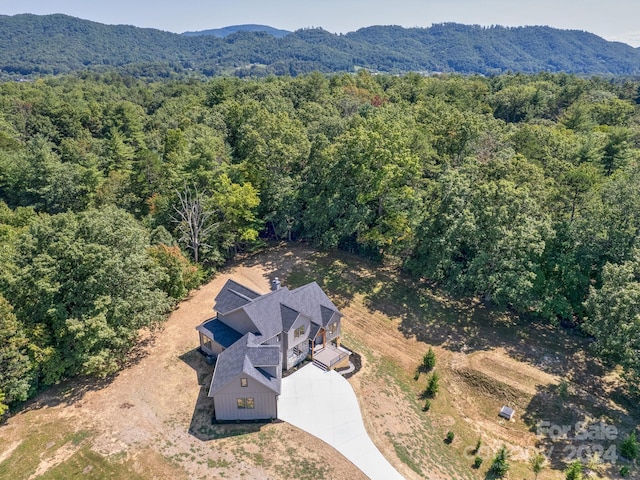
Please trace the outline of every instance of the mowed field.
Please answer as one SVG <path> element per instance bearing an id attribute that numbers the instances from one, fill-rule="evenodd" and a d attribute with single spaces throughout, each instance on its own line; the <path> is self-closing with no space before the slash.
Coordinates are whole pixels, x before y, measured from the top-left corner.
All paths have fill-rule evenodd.
<path id="1" fill-rule="evenodd" d="M 616 444 L 615 440 L 581 442 L 535 434 L 538 421 L 573 427 L 578 422 L 601 422 L 616 428 L 621 437 L 640 421 L 637 406 L 625 400 L 615 375 L 609 374 L 585 356 L 586 339 L 543 325 L 533 324 L 502 311 L 490 309 L 478 301 L 453 299 L 432 288 L 399 275 L 394 267 L 370 263 L 344 253 L 322 253 L 303 246 L 282 245 L 237 260 L 182 302 L 159 331 L 144 332 L 129 365 L 108 381 L 76 380 L 55 386 L 16 412 L 0 429 L 0 479 L 139 478 L 323 479 L 363 479 L 363 474 L 331 447 L 286 423 L 212 425 L 211 402 L 206 396 L 212 371 L 197 351 L 198 341 L 195 326 L 213 315 L 213 299 L 228 277 L 259 291 L 268 291 L 270 279 L 277 275 L 291 288 L 315 279 L 344 313 L 343 343 L 361 356 L 363 368 L 349 380 L 357 393 L 369 434 L 383 454 L 408 479 L 485 479 L 492 455 L 504 443 L 512 453 L 510 478 L 533 478 L 526 459 L 535 452 L 551 453 L 549 465 L 538 479 L 563 479 L 562 468 L 574 457 Z M 436 351 L 440 390 L 425 413 L 422 395 L 428 375 L 414 373 L 429 345 Z M 605 462 L 595 471 L 596 478 L 614 478 L 620 466 Z M 516 420 L 508 422 L 496 416 L 503 403 L 516 408 Z M 473 469 L 474 447 L 481 438 L 482 467 Z M 451 445 L 443 442 L 448 430 L 456 435 Z"/>

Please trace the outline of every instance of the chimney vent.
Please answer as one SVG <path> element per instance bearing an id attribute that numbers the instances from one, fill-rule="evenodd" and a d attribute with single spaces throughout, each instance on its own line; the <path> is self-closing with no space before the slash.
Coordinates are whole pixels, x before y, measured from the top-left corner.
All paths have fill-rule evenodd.
<path id="1" fill-rule="evenodd" d="M 279 290 L 281 287 L 281 283 L 277 276 L 276 276 L 272 282 L 271 288 L 273 292 L 274 291 Z"/>

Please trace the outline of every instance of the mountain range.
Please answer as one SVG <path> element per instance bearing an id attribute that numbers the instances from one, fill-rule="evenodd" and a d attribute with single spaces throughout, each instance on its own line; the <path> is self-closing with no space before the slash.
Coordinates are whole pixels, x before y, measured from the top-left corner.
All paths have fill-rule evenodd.
<path id="1" fill-rule="evenodd" d="M 401 73 L 410 71 L 427 72 L 450 72 L 491 75 L 508 71 L 530 73 L 543 71 L 595 75 L 640 75 L 640 50 L 623 43 L 610 42 L 588 32 L 556 29 L 544 26 L 513 27 L 466 25 L 451 23 L 437 24 L 427 28 L 405 28 L 397 26 L 371 26 L 346 34 L 334 34 L 318 28 L 289 32 L 259 25 L 239 26 L 179 34 L 153 29 L 121 25 L 107 25 L 60 14 L 44 15 L 21 14 L 0 17 L 0 76 L 9 77 L 64 73 L 83 70 L 103 70 L 118 67 L 140 75 L 150 71 L 157 76 L 196 71 L 206 75 L 295 75 L 316 70 L 323 72 L 348 72 L 363 68 L 378 72 Z"/>

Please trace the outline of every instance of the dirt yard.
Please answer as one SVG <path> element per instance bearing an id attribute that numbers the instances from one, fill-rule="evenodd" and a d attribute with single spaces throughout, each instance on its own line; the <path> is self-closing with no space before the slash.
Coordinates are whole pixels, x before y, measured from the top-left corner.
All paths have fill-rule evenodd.
<path id="1" fill-rule="evenodd" d="M 343 342 L 362 356 L 362 370 L 349 379 L 360 401 L 366 426 L 377 447 L 407 479 L 429 478 L 433 479 L 478 478 L 485 475 L 491 453 L 503 443 L 515 452 L 513 474 L 519 478 L 532 476 L 526 466 L 526 454 L 544 446 L 544 440 L 536 436 L 531 423 L 541 419 L 605 418 L 624 428 L 637 420 L 637 412 L 594 394 L 592 367 L 575 347 L 576 340 L 538 327 L 518 328 L 506 314 L 489 311 L 477 303 L 460 304 L 424 289 L 417 295 L 413 284 L 395 283 L 395 271 L 376 268 L 350 256 L 321 254 L 305 247 L 279 247 L 244 259 L 227 268 L 179 305 L 160 331 L 145 335 L 131 365 L 107 382 L 75 381 L 49 389 L 0 427 L 0 479 L 71 478 L 135 478 L 330 479 L 364 479 L 363 474 L 331 447 L 282 421 L 260 425 L 211 425 L 211 402 L 206 396 L 212 371 L 198 352 L 195 326 L 212 316 L 213 297 L 229 277 L 258 291 L 268 291 L 270 279 L 277 275 L 292 287 L 316 279 L 345 314 Z M 428 412 L 423 412 L 420 394 L 427 382 L 425 374 L 414 380 L 414 372 L 429 344 L 434 346 L 442 379 L 441 390 Z M 568 378 L 568 406 L 552 416 L 543 405 L 555 405 L 559 383 Z M 471 449 L 481 437 L 486 459 L 481 470 L 473 470 Z M 504 401 L 517 408 L 516 422 L 498 420 L 497 411 Z M 539 479 L 561 478 L 561 463 L 555 463 L 556 470 L 547 469 Z M 442 441 L 448 429 L 457 434 L 452 446 Z"/>

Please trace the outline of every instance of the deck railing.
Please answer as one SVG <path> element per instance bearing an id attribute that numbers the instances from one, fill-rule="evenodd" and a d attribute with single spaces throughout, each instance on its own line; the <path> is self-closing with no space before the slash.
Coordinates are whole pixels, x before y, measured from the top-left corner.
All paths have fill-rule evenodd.
<path id="1" fill-rule="evenodd" d="M 334 358 L 330 363 L 329 367 L 331 368 L 332 367 L 336 364 L 343 360 L 344 358 L 349 356 L 349 353 L 341 352 L 340 352 L 339 356 Z"/>

